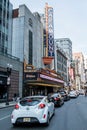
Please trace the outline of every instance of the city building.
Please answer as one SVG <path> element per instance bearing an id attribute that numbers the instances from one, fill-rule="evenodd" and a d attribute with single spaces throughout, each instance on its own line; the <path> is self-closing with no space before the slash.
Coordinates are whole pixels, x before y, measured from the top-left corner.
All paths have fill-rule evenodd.
<path id="1" fill-rule="evenodd" d="M 72 59 L 72 41 L 68 38 L 58 38 L 60 39 L 55 39 L 55 45 L 59 48 L 65 52 L 67 59 L 67 84 L 71 84 L 70 82 L 70 78 L 69 75 L 70 77 L 69 72 L 70 66 Z"/>
<path id="2" fill-rule="evenodd" d="M 54 30 L 53 26 L 54 28 L 53 21 L 53 8 L 49 6 L 48 6 L 47 2 L 45 8 L 45 13 L 41 15 L 39 16 L 41 16 L 41 20 L 43 24 L 43 57 L 41 57 L 44 65 L 43 67 L 35 68 L 34 68 L 33 64 L 32 66 L 28 64 L 24 64 L 25 68 L 24 66 L 24 88 L 23 93 L 24 91 L 24 96 L 29 95 L 39 94 L 43 94 L 47 95 L 49 93 L 53 92 L 57 92 L 58 90 L 59 89 L 64 87 L 64 81 L 62 77 L 54 70 L 54 52 L 55 54 L 54 49 Z"/>
<path id="3" fill-rule="evenodd" d="M 12 13 L 13 5 L 8 1 L 10 0 L 0 0 L 0 101 L 5 101 L 9 100 L 8 101 L 13 99 L 14 97 L 14 95 L 22 97 L 22 88 L 23 72 L 23 64 L 24 63 L 20 62 L 20 59 L 16 57 L 12 56 Z"/>
<path id="4" fill-rule="evenodd" d="M 84 61 L 85 69 L 87 69 L 87 55 L 84 56 Z"/>
<path id="5" fill-rule="evenodd" d="M 62 76 L 64 81 L 67 85 L 67 71 L 68 73 L 67 68 L 67 58 L 65 53 L 62 49 L 57 46 L 55 46 L 55 69 L 58 74 L 60 74 L 61 78 Z"/>
<path id="6" fill-rule="evenodd" d="M 26 5 L 20 5 L 18 9 L 14 9 L 13 12 L 13 30 L 12 47 L 12 55 L 17 57 L 21 59 L 19 60 L 23 62 L 25 61 L 27 65 L 28 64 L 35 66 L 37 68 L 42 67 L 43 65 L 42 59 L 43 55 L 43 26 L 40 19 L 40 15 L 37 12 L 33 13 L 28 9 Z"/>
<path id="7" fill-rule="evenodd" d="M 12 54 L 12 11 L 13 7 L 11 3 L 10 4 L 9 0 L 0 0 L 0 53 L 7 54 Z"/>
<path id="8" fill-rule="evenodd" d="M 84 56 L 84 60 L 85 72 L 85 87 L 87 87 L 87 55 Z"/>
<path id="9" fill-rule="evenodd" d="M 0 101 L 12 100 L 14 97 L 14 95 L 22 97 L 23 79 L 23 65 L 22 61 L 21 63 L 19 59 L 10 55 L 4 54 L 0 54 Z"/>
<path id="10" fill-rule="evenodd" d="M 58 38 L 60 39 L 55 39 L 55 43 L 59 46 L 58 47 L 62 48 L 64 52 L 65 52 L 68 60 L 71 61 L 72 59 L 72 41 L 68 38 Z"/>
<path id="11" fill-rule="evenodd" d="M 78 53 L 73 53 L 73 59 L 75 63 L 75 68 L 76 82 L 76 88 L 79 89 L 84 88 L 85 78 L 85 70 L 84 61 L 84 57 L 82 53 L 83 52 L 76 52 Z"/>

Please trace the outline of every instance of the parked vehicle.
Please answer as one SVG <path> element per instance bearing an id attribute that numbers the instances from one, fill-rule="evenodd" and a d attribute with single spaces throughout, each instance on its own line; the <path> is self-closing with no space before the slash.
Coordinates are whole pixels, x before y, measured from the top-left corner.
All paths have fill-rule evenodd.
<path id="1" fill-rule="evenodd" d="M 62 91 L 58 92 L 60 93 L 64 100 L 64 101 L 68 101 L 70 98 L 69 94 L 67 93 L 65 92 L 67 91 Z"/>
<path id="2" fill-rule="evenodd" d="M 50 118 L 51 118 L 55 111 L 54 103 L 49 101 L 47 97 L 48 96 L 28 96 L 30 97 L 26 97 L 18 101 L 18 102 L 15 106 L 14 110 L 12 111 L 11 118 L 11 122 L 13 125 L 14 126 L 18 125 L 16 124 L 25 123 L 46 123 L 44 124 L 49 125 Z"/>
<path id="3" fill-rule="evenodd" d="M 74 90 L 70 91 L 69 94 L 70 98 L 76 98 L 78 95 L 76 91 Z"/>
<path id="4" fill-rule="evenodd" d="M 80 89 L 79 91 L 79 95 L 84 95 L 85 94 L 85 90 L 84 89 Z"/>
<path id="5" fill-rule="evenodd" d="M 64 104 L 64 102 L 63 98 L 60 93 L 56 93 L 52 94 L 49 98 L 54 104 L 56 108 L 57 107 L 60 106 Z"/>

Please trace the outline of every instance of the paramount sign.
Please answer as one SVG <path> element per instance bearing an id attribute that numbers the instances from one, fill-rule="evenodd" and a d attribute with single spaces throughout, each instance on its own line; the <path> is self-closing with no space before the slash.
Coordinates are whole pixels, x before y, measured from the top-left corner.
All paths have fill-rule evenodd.
<path id="1" fill-rule="evenodd" d="M 54 33 L 53 20 L 53 8 L 49 8 L 48 11 L 48 56 L 54 56 Z"/>

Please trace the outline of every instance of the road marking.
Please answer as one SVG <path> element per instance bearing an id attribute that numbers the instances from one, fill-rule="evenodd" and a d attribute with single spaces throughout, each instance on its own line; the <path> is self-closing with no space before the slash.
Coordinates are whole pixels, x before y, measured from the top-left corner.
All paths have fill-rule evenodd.
<path id="1" fill-rule="evenodd" d="M 11 116 L 9 115 L 6 116 L 2 118 L 0 118 L 0 121 L 5 119 Z"/>

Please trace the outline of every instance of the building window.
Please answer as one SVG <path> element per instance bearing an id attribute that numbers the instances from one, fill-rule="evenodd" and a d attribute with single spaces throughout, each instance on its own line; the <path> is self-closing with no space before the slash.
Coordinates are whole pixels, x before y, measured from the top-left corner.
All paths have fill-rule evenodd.
<path id="1" fill-rule="evenodd" d="M 30 17 L 29 19 L 29 24 L 32 28 L 33 24 L 32 19 Z"/>
<path id="2" fill-rule="evenodd" d="M 29 29 L 29 61 L 28 59 L 30 65 L 31 64 L 32 66 L 32 61 L 33 57 L 32 59 L 33 47 L 33 38 L 32 33 Z"/>

